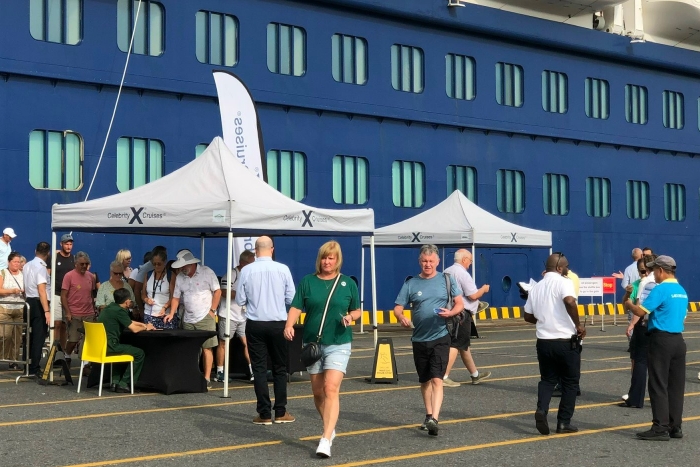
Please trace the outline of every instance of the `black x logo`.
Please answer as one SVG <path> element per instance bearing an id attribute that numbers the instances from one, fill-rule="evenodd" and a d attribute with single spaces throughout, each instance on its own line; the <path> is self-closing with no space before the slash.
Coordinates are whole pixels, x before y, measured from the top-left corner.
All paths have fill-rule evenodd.
<path id="1" fill-rule="evenodd" d="M 416 232 L 418 233 L 412 233 L 413 237 L 414 238 L 410 241 L 413 242 L 420 242 L 420 240 L 419 238 L 420 232 Z"/>
<path id="2" fill-rule="evenodd" d="M 302 210 L 302 214 L 304 215 L 304 220 L 301 226 L 304 227 L 308 222 L 308 226 L 310 227 L 313 227 L 310 217 L 313 212 L 312 210 L 308 211 L 308 214 L 306 211 Z"/>
<path id="3" fill-rule="evenodd" d="M 517 243 L 517 239 L 516 237 L 517 233 L 511 233 L 511 242 L 513 242 Z"/>
<path id="4" fill-rule="evenodd" d="M 133 214 L 133 216 L 130 220 L 128 224 L 133 224 L 135 220 L 136 221 L 140 224 L 142 225 L 143 223 L 140 217 L 141 212 L 145 209 L 142 207 L 137 210 L 136 208 L 132 207 L 130 208 Z"/>

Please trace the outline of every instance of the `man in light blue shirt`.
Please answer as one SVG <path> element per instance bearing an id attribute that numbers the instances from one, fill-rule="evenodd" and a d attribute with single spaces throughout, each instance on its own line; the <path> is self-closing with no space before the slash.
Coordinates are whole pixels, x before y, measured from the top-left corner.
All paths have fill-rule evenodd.
<path id="1" fill-rule="evenodd" d="M 272 255 L 274 249 L 272 241 L 268 236 L 258 237 L 255 244 L 256 260 L 241 270 L 236 296 L 236 303 L 240 306 L 246 306 L 246 336 L 254 380 L 254 386 L 257 399 L 257 415 L 253 420 L 253 424 L 272 425 L 272 408 L 275 413 L 274 423 L 289 423 L 296 420 L 286 411 L 287 395 L 287 374 L 288 344 L 283 334 L 287 316 L 287 308 L 291 303 L 295 293 L 295 288 L 289 267 L 273 260 Z M 267 382 L 267 361 L 268 353 L 271 359 L 274 383 L 275 403 L 272 407 Z"/>

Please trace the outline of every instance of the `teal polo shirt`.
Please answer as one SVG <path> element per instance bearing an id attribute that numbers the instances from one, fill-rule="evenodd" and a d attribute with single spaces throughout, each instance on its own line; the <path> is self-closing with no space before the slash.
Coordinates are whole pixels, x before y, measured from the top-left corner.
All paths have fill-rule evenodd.
<path id="1" fill-rule="evenodd" d="M 688 299 L 685 289 L 680 285 L 676 279 L 667 279 L 653 288 L 645 300 L 642 307 L 649 314 L 648 331 L 656 330 L 672 333 L 680 333 L 684 331 L 684 321 L 687 315 Z"/>

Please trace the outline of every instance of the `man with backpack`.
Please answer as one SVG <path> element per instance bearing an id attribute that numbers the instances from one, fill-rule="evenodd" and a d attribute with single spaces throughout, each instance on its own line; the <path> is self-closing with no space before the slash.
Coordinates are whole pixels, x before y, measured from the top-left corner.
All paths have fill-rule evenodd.
<path id="1" fill-rule="evenodd" d="M 414 361 L 426 410 L 425 422 L 421 425 L 421 430 L 427 430 L 429 435 L 437 436 L 439 415 L 443 397 L 443 379 L 449 358 L 450 338 L 447 323 L 463 311 L 462 293 L 453 278 L 437 271 L 439 261 L 438 248 L 434 245 L 423 245 L 420 250 L 419 261 L 421 273 L 405 282 L 395 301 L 394 315 L 404 328 L 413 326 L 412 341 Z M 410 302 L 412 306 L 412 321 L 404 315 L 404 309 Z"/>
<path id="2" fill-rule="evenodd" d="M 444 270 L 444 274 L 450 274 L 455 280 L 462 291 L 462 296 L 465 308 L 464 319 L 460 324 L 455 336 L 451 343 L 449 360 L 443 383 L 447 387 L 459 387 L 460 383 L 454 381 L 448 376 L 459 354 L 471 377 L 471 381 L 474 386 L 492 375 L 490 371 L 479 372 L 474 362 L 470 349 L 471 325 L 472 317 L 484 309 L 488 307 L 488 303 L 478 300 L 491 289 L 487 283 L 478 289 L 468 270 L 473 260 L 471 253 L 465 249 L 458 249 L 454 255 L 454 264 Z"/>

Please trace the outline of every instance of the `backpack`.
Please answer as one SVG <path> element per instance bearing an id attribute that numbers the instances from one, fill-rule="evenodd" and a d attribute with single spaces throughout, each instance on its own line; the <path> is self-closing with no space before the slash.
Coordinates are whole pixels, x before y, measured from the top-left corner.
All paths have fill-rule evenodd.
<path id="1" fill-rule="evenodd" d="M 463 309 L 456 315 L 445 319 L 448 333 L 452 339 L 456 339 L 458 334 L 459 328 L 466 320 L 465 310 Z M 452 309 L 454 305 L 454 298 L 451 291 L 451 275 L 448 273 L 444 273 L 446 283 L 447 297 L 446 309 Z"/>

